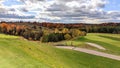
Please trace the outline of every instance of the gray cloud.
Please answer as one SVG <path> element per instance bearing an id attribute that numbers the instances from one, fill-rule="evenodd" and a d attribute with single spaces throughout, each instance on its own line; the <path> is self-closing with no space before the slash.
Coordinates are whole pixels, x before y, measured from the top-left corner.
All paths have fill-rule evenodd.
<path id="1" fill-rule="evenodd" d="M 20 8 L 19 10 L 23 12 L 28 12 L 27 8 Z"/>
<path id="2" fill-rule="evenodd" d="M 81 21 L 87 18 L 92 19 L 97 19 L 101 20 L 104 19 L 108 19 L 111 17 L 107 16 L 109 14 L 107 14 L 108 12 L 101 10 L 105 7 L 106 3 L 106 0 L 97 0 L 99 1 L 93 0 L 56 0 L 52 5 L 48 7 L 46 11 L 51 12 L 50 16 L 55 16 L 59 17 L 64 20 L 68 20 L 68 18 L 71 22 L 71 20 L 75 22 L 75 20 L 81 20 Z M 117 16 L 120 16 L 118 15 L 113 14 L 111 16 L 115 15 L 114 16 L 116 17 Z M 76 17 L 78 18 L 75 18 Z M 80 18 L 81 17 L 83 18 Z"/>
<path id="3" fill-rule="evenodd" d="M 22 16 L 15 14 L 10 14 L 4 13 L 0 13 L 0 18 L 8 18 L 21 19 L 31 19 L 35 17 L 33 16 Z"/>
<path id="4" fill-rule="evenodd" d="M 50 12 L 55 11 L 65 11 L 69 8 L 65 5 L 63 4 L 57 4 L 56 3 L 52 4 L 49 8 L 48 6 L 47 11 L 52 11 Z"/>
<path id="5" fill-rule="evenodd" d="M 51 0 L 53 1 L 45 0 L 18 0 L 24 3 L 22 4 L 24 5 L 19 5 L 11 7 L 7 8 L 9 7 L 4 6 L 0 8 L 0 18 L 9 18 L 20 19 L 27 20 L 31 19 L 36 20 L 34 19 L 41 21 L 60 22 L 71 22 L 75 23 L 84 22 L 96 22 L 111 21 L 115 20 L 119 21 L 120 17 L 120 12 L 118 11 L 105 11 L 103 10 L 106 5 L 107 1 L 105 0 Z M 34 12 L 34 14 L 29 13 L 31 12 Z M 28 12 L 28 16 L 27 14 Z"/>

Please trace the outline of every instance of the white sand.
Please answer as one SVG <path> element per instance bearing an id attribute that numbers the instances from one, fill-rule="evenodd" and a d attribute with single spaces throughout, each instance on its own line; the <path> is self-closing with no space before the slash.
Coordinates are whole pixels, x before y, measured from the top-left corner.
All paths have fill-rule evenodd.
<path id="1" fill-rule="evenodd" d="M 90 45 L 91 46 L 95 47 L 102 50 L 107 50 L 105 48 L 97 44 L 87 42 L 86 44 Z"/>

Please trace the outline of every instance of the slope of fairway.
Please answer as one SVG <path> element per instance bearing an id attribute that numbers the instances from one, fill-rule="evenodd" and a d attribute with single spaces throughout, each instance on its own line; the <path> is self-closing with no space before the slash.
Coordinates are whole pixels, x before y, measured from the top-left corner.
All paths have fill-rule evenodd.
<path id="1" fill-rule="evenodd" d="M 6 35 L 0 34 L 0 68 L 120 68 L 120 61 L 118 61 L 106 58 L 96 56 L 80 52 L 70 50 L 62 49 L 58 49 L 54 47 L 47 44 L 43 44 L 43 43 L 29 41 L 22 39 L 19 37 Z"/>
<path id="2" fill-rule="evenodd" d="M 120 55 L 120 34 L 106 34 L 94 33 L 90 33 L 86 36 L 85 37 L 81 37 L 75 40 L 75 41 L 80 42 L 85 42 L 83 43 L 88 42 L 90 42 L 98 44 L 107 49 L 103 52 L 105 52 L 115 54 Z"/>

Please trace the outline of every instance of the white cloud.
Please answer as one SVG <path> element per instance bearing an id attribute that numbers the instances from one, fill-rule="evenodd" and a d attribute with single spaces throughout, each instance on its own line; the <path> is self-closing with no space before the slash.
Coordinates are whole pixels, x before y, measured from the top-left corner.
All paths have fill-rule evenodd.
<path id="1" fill-rule="evenodd" d="M 5 0 L 0 1 L 1 6 L 0 7 L 0 15 L 3 15 L 1 16 L 0 17 L 1 19 L 0 20 L 4 18 L 10 18 L 10 16 L 12 17 L 11 20 L 16 19 L 14 20 L 18 20 L 20 17 L 20 20 L 29 21 L 33 20 L 36 21 L 36 20 L 39 21 L 45 21 L 60 22 L 73 23 L 71 22 L 76 23 L 82 22 L 89 23 L 99 23 L 105 21 L 119 20 L 120 18 L 119 19 L 120 15 L 120 12 L 118 11 L 104 11 L 104 8 L 107 3 L 108 3 L 107 0 L 49 0 L 51 1 L 47 0 L 15 0 L 18 2 L 22 2 L 22 4 L 7 6 L 3 4 L 3 2 Z"/>
<path id="2" fill-rule="evenodd" d="M 73 1 L 66 3 L 67 6 L 72 8 L 73 7 L 80 7 L 80 4 L 76 1 Z"/>

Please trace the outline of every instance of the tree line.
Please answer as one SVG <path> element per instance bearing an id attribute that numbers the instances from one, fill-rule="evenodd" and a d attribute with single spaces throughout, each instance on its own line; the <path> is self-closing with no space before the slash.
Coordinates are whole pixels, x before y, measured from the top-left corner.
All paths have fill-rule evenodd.
<path id="1" fill-rule="evenodd" d="M 56 42 L 64 40 L 69 40 L 75 37 L 81 36 L 85 36 L 86 34 L 86 32 L 85 31 L 81 31 L 78 29 L 74 29 L 76 28 L 72 29 L 64 28 L 65 27 L 61 28 L 49 28 L 41 26 L 34 24 L 31 25 L 30 23 L 25 24 L 21 23 L 23 24 L 15 23 L 0 23 L 0 33 L 3 33 L 12 35 L 21 36 L 29 40 L 39 41 L 46 42 Z"/>
<path id="2" fill-rule="evenodd" d="M 42 23 L 38 22 L 25 22 L 19 21 L 21 22 L 9 22 L 7 23 L 12 23 L 17 24 L 15 23 L 20 24 L 20 23 L 23 24 L 28 24 L 35 25 L 48 28 L 51 29 L 60 28 L 58 29 L 63 28 L 74 29 L 78 29 L 82 31 L 84 31 L 88 33 L 109 33 L 120 34 L 120 23 L 111 22 L 99 24 L 91 24 L 77 23 L 70 23 L 72 24 L 68 23 L 70 24 L 61 23 L 57 23 L 43 22 Z"/>
<path id="3" fill-rule="evenodd" d="M 112 22 L 99 24 L 90 24 L 78 23 L 66 24 L 56 23 L 52 23 L 42 22 L 44 23 L 39 23 L 39 25 L 50 28 L 58 28 L 56 27 L 63 28 L 74 29 L 74 28 L 78 29 L 82 31 L 84 31 L 88 33 L 107 33 L 120 34 L 120 23 L 116 23 Z"/>

